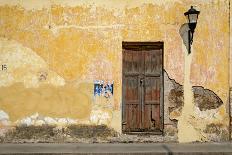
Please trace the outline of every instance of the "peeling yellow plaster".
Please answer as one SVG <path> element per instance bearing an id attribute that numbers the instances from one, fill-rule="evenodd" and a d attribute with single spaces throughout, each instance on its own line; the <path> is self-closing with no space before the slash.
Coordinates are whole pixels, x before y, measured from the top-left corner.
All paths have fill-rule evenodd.
<path id="1" fill-rule="evenodd" d="M 65 80 L 61 77 L 55 72 L 49 69 L 47 63 L 39 56 L 35 52 L 30 49 L 25 47 L 21 44 L 15 41 L 6 39 L 7 38 L 0 38 L 0 64 L 2 65 L 6 65 L 6 70 L 2 71 L 1 72 L 0 77 L 1 81 L 0 82 L 0 86 L 8 86 L 18 82 L 22 82 L 26 88 L 35 87 L 37 87 L 42 84 L 50 84 L 56 86 L 61 86 L 65 85 Z"/>
<path id="2" fill-rule="evenodd" d="M 0 76 L 1 78 L 0 85 L 2 86 L 0 89 L 0 108 L 6 112 L 9 116 L 10 121 L 14 122 L 14 121 L 22 119 L 31 115 L 36 112 L 42 115 L 52 117 L 68 117 L 78 119 L 88 119 L 91 111 L 91 95 L 93 88 L 92 83 L 83 82 L 78 84 L 74 83 L 67 84 L 64 79 L 49 69 L 45 61 L 40 57 L 35 52 L 28 48 L 27 48 L 15 41 L 9 40 L 5 38 L 0 38 L 0 64 L 7 64 L 7 70 L 1 72 Z"/>
<path id="3" fill-rule="evenodd" d="M 229 58 L 229 64 L 230 66 L 229 65 L 230 69 L 229 77 L 230 79 L 230 89 L 232 86 L 232 49 L 231 51 L 232 43 L 232 32 L 231 34 L 232 30 L 232 25 L 231 27 L 232 23 L 232 9 L 230 9 L 230 31 L 229 29 L 230 35 L 230 41 L 229 39 L 230 43 L 230 47 L 229 51 L 230 49 L 229 56 L 230 60 Z M 232 4 L 232 1 L 230 0 L 229 1 L 229 3 Z"/>
<path id="4" fill-rule="evenodd" d="M 172 4 L 176 2 L 181 2 L 181 0 L 136 0 L 91 0 L 64 0 L 41 0 L 37 1 L 31 0 L 0 0 L 0 5 L 13 5 L 17 4 L 23 6 L 26 10 L 39 9 L 48 8 L 55 4 L 56 5 L 67 6 L 71 7 L 87 5 L 94 5 L 98 7 L 105 7 L 108 9 L 122 9 L 126 7 L 130 7 L 129 8 L 143 5 L 144 4 L 151 4 L 164 5 L 168 3 L 170 3 Z"/>
<path id="5" fill-rule="evenodd" d="M 90 81 L 94 78 L 101 78 L 105 80 L 114 79 L 114 87 L 113 106 L 112 110 L 119 110 L 121 102 L 121 89 L 122 83 L 121 76 L 122 64 L 121 45 L 123 41 L 164 41 L 164 68 L 172 78 L 176 80 L 179 84 L 184 84 L 184 59 L 186 51 L 183 50 L 181 37 L 178 32 L 182 24 L 186 22 L 183 13 L 192 5 L 196 5 L 201 12 L 196 30 L 194 36 L 191 70 L 190 78 L 192 85 L 199 85 L 214 91 L 223 100 L 224 104 L 222 109 L 226 107 L 228 96 L 229 79 L 228 72 L 229 31 L 228 18 L 228 1 L 218 0 L 219 1 L 205 0 L 162 0 L 152 1 L 148 0 L 140 1 L 90 1 L 29 1 L 12 0 L 12 1 L 0 0 L 0 36 L 17 42 L 36 53 L 45 63 L 50 71 L 52 71 L 70 85 L 66 85 L 56 88 L 51 85 L 39 86 L 32 91 L 41 93 L 41 91 L 53 90 L 54 94 L 49 97 L 52 101 L 51 105 L 55 106 L 54 102 L 55 98 L 60 96 L 55 92 L 61 92 L 62 96 L 67 96 L 59 89 L 67 89 L 76 94 L 76 85 L 84 81 Z M 28 91 L 22 84 L 12 83 L 12 87 L 8 86 L 0 89 L 5 89 L 11 92 L 15 87 L 27 95 Z M 23 112 L 18 115 L 12 113 L 16 111 L 4 104 L 9 110 L 13 118 L 19 117 L 23 117 Z M 19 82 L 23 72 L 13 71 L 16 77 L 14 82 Z M 24 113 L 33 113 L 36 111 L 34 106 L 29 106 Z M 91 91 L 80 92 L 90 100 Z M 47 105 L 44 104 L 41 111 L 47 114 Z M 221 118 L 227 118 L 228 113 L 220 112 Z M 96 65 L 96 61 L 101 61 L 101 57 L 103 64 L 99 63 L 99 69 Z M 82 97 L 75 96 L 79 99 L 75 105 L 82 101 Z M 25 78 L 24 86 L 29 80 Z M 222 122 L 227 124 L 226 119 Z M 27 104 L 30 102 L 25 99 Z M 91 71 L 95 71 L 93 75 Z M 114 120 L 121 120 L 112 118 Z"/>
<path id="6" fill-rule="evenodd" d="M 191 74 L 191 81 L 193 85 L 204 86 L 204 87 L 214 91 L 222 100 L 226 105 L 228 102 L 229 78 L 229 60 L 228 62 L 230 48 L 229 50 L 229 6 L 228 1 L 222 2 L 224 1 L 213 1 L 208 5 L 201 5 L 201 12 L 199 16 L 198 23 L 195 32 L 194 37 L 193 48 L 197 51 L 193 53 L 192 67 Z M 218 22 L 212 21 L 216 19 L 221 19 Z M 213 9 L 208 9 L 209 6 Z M 217 24 L 211 24 L 215 22 Z"/>
<path id="7" fill-rule="evenodd" d="M 59 87 L 48 85 L 42 85 L 37 88 L 25 88 L 22 83 L 17 83 L 8 87 L 0 87 L 0 106 L 2 110 L 6 112 L 9 116 L 10 121 L 20 120 L 33 114 L 37 112 L 43 116 L 63 118 L 68 117 L 74 119 L 88 119 L 91 111 L 91 101 L 88 96 L 82 93 L 76 88 L 71 85 L 67 85 Z"/>

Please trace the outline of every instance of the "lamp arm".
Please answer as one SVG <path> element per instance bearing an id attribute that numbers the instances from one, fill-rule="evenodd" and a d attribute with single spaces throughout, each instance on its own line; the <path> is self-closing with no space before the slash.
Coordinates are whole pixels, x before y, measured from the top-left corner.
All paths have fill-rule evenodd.
<path id="1" fill-rule="evenodd" d="M 194 31 L 190 31 L 190 43 L 192 46 L 193 40 Z"/>
<path id="2" fill-rule="evenodd" d="M 188 47 L 189 45 L 188 50 L 188 54 L 192 53 L 191 52 L 191 46 L 193 42 L 193 39 L 194 31 L 189 30 L 188 33 Z"/>
<path id="3" fill-rule="evenodd" d="M 191 30 L 188 30 L 188 54 L 192 53 L 191 52 L 191 48 L 192 40 L 191 34 Z"/>

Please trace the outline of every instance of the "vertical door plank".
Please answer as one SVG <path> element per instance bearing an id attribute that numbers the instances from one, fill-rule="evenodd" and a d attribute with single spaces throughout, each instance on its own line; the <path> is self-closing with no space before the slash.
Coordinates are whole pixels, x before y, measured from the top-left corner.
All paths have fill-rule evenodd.
<path id="1" fill-rule="evenodd" d="M 160 116 L 160 92 L 161 94 L 160 87 L 161 87 L 160 76 L 162 76 L 162 62 L 162 58 L 160 58 L 162 55 L 162 51 L 158 50 L 151 50 L 149 51 L 145 51 L 145 68 L 144 72 L 145 76 L 145 95 L 144 107 L 145 111 L 144 116 L 144 122 L 143 127 L 147 130 L 152 131 L 156 130 L 160 130 L 161 125 L 159 124 L 161 123 Z"/>
<path id="2" fill-rule="evenodd" d="M 144 116 L 144 125 L 143 123 L 144 126 L 143 127 L 145 131 L 148 131 L 149 129 L 150 124 L 149 126 L 150 122 L 150 117 L 151 119 L 150 114 L 150 105 L 144 105 L 144 114 L 143 112 Z"/>
<path id="3" fill-rule="evenodd" d="M 141 111 L 140 100 L 140 86 L 139 79 L 140 67 L 141 55 L 139 51 L 123 50 L 123 55 L 124 53 L 123 60 L 123 70 L 123 80 L 126 82 L 122 82 L 126 85 L 123 85 L 124 89 L 122 89 L 126 92 L 123 92 L 124 96 L 124 106 L 122 106 L 126 109 L 123 114 L 123 120 L 125 120 L 123 126 L 123 130 L 127 132 L 131 132 L 138 131 L 138 130 L 140 126 L 140 115 Z"/>
<path id="4" fill-rule="evenodd" d="M 160 129 L 160 105 L 152 105 L 152 118 L 153 122 L 152 123 L 154 124 L 154 128 L 156 129 Z"/>

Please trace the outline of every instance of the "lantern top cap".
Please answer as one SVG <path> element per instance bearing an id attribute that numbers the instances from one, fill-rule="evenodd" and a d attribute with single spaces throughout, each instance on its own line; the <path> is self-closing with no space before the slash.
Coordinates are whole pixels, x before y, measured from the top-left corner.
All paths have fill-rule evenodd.
<path id="1" fill-rule="evenodd" d="M 196 15 L 200 14 L 200 11 L 197 11 L 197 10 L 192 7 L 194 6 L 191 6 L 191 7 L 188 11 L 184 13 L 185 17 L 187 15 L 194 14 L 198 14 Z"/>

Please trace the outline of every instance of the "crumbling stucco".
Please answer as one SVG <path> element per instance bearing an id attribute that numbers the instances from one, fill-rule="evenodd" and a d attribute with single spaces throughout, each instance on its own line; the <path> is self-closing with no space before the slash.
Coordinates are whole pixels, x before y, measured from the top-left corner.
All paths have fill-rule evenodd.
<path id="1" fill-rule="evenodd" d="M 200 135 L 198 141 L 220 141 L 222 136 L 210 138 L 205 130 L 209 124 L 219 124 L 219 130 L 228 131 L 228 99 L 229 78 L 228 74 L 229 68 L 228 54 L 229 48 L 229 8 L 228 1 L 194 0 L 187 1 L 183 0 L 170 0 L 118 1 L 108 1 L 102 0 L 97 2 L 89 1 L 53 1 L 47 0 L 34 2 L 17 0 L 8 1 L 2 0 L 0 4 L 0 65 L 7 65 L 6 69 L 0 71 L 0 108 L 2 117 L 0 126 L 4 128 L 32 116 L 37 113 L 45 118 L 54 119 L 68 119 L 97 125 L 106 124 L 119 132 L 121 128 L 121 105 L 122 97 L 121 93 L 122 81 L 121 47 L 122 41 L 164 41 L 164 68 L 172 79 L 176 80 L 175 84 L 166 78 L 164 86 L 164 93 L 165 133 L 177 140 L 178 124 L 182 115 L 182 108 L 188 104 L 183 96 L 192 95 L 193 102 L 190 109 L 186 108 L 190 123 Z M 201 11 L 194 37 L 193 49 L 188 70 L 184 69 L 186 51 L 183 47 L 182 40 L 178 30 L 186 22 L 183 14 L 191 5 L 195 5 Z M 109 99 L 102 97 L 93 98 L 93 80 L 114 80 L 114 95 Z M 191 85 L 186 89 L 176 83 L 185 84 L 186 80 Z M 184 124 L 182 130 L 187 130 Z M 186 70 L 189 74 L 186 79 Z M 44 124 L 40 120 L 38 124 Z M 195 88 L 191 86 L 200 86 Z M 203 91 L 203 94 L 198 91 Z"/>
<path id="2" fill-rule="evenodd" d="M 225 108 L 220 98 L 212 91 L 199 86 L 193 86 L 192 88 L 194 100 L 193 99 L 194 106 L 192 110 L 192 114 L 190 118 L 190 123 L 195 129 L 200 136 L 198 141 L 227 141 L 229 138 L 229 134 L 227 121 L 222 121 L 228 119 L 227 115 L 225 115 Z M 166 90 L 164 94 L 165 98 L 164 99 L 166 104 L 165 109 L 165 134 L 173 139 L 178 139 L 177 135 L 179 131 L 177 126 L 180 120 L 182 113 L 184 102 L 184 92 L 183 85 L 178 84 L 175 80 L 169 78 L 165 71 L 164 77 L 164 81 L 165 81 L 164 85 Z M 206 107 L 204 111 L 200 110 L 201 106 Z M 216 133 L 216 129 L 217 131 L 219 134 Z"/>
<path id="3" fill-rule="evenodd" d="M 193 88 L 194 98 L 194 102 L 198 108 L 202 111 L 208 110 L 215 109 L 219 108 L 223 103 L 221 99 L 213 92 L 210 90 L 205 89 L 202 87 L 198 87 L 194 86 Z"/>

